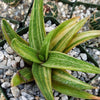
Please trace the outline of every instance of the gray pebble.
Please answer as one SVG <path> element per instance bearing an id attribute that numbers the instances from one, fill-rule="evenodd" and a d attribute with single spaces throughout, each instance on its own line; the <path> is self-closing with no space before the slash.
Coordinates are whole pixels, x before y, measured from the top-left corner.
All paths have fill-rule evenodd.
<path id="1" fill-rule="evenodd" d="M 12 53 L 14 52 L 11 47 L 7 47 L 9 48 L 6 48 L 6 52 L 10 54 L 14 54 Z"/>
<path id="2" fill-rule="evenodd" d="M 4 55 L 2 51 L 0 51 L 0 62 L 4 60 Z"/>
<path id="3" fill-rule="evenodd" d="M 11 89 L 12 95 L 16 98 L 20 96 L 20 90 L 16 87 L 11 87 Z"/>
<path id="4" fill-rule="evenodd" d="M 1 84 L 1 87 L 6 89 L 6 88 L 10 87 L 10 83 L 9 82 L 5 82 Z"/>
<path id="5" fill-rule="evenodd" d="M 80 56 L 82 59 L 82 60 L 86 61 L 87 59 L 87 55 L 85 53 L 81 53 Z"/>

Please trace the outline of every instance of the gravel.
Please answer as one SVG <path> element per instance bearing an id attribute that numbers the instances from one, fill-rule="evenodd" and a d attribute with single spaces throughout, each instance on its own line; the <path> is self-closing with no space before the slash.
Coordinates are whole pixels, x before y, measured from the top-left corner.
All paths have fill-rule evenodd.
<path id="1" fill-rule="evenodd" d="M 31 83 L 25 84 L 20 85 L 16 87 L 11 87 L 10 85 L 10 81 L 12 77 L 17 71 L 17 69 L 20 69 L 24 67 L 25 65 L 23 59 L 16 54 L 6 42 L 3 47 L 0 47 L 0 79 L 1 87 L 5 89 L 6 89 L 7 94 L 10 99 L 11 100 L 45 100 L 43 96 L 38 88 L 36 84 Z M 15 8 L 7 6 L 6 4 L 0 1 L 0 13 L 5 17 L 9 17 L 19 21 L 23 20 L 26 13 L 27 13 L 29 5 L 31 2 L 31 0 L 29 0 L 27 1 L 23 0 L 23 5 L 21 4 Z M 59 22 L 62 22 L 70 17 L 70 13 L 72 9 L 72 7 L 67 4 L 63 4 L 62 2 L 55 3 L 55 1 L 51 1 L 56 4 L 58 8 L 58 16 L 57 18 Z M 76 6 L 72 17 L 76 16 L 80 16 L 81 18 L 79 19 L 82 19 L 90 15 L 92 11 L 98 11 L 94 8 L 87 8 L 83 6 Z M 70 73 L 77 78 L 78 78 L 83 81 L 86 82 L 90 81 L 95 75 L 96 74 L 87 73 L 72 71 L 66 70 Z M 75 57 L 82 60 L 87 61 L 87 56 L 85 53 L 81 53 L 80 49 L 75 47 L 75 48 L 68 53 L 68 55 Z M 100 66 L 100 51 L 96 50 L 98 49 L 93 49 L 87 48 L 89 49 L 86 49 L 95 59 L 98 63 Z M 57 91 L 53 91 L 55 100 L 69 100 L 69 97 L 66 95 L 58 93 Z M 45 23 L 45 29 L 47 33 L 55 29 L 56 25 L 57 24 L 52 24 L 52 22 L 50 20 Z M 98 43 L 100 43 L 100 39 L 98 38 L 99 39 L 94 39 L 90 41 L 88 41 L 89 45 L 91 45 L 91 47 L 98 46 Z M 91 85 L 98 86 L 99 88 L 100 84 L 100 76 L 98 76 L 95 80 L 91 81 Z M 98 95 L 99 91 L 99 89 L 95 89 L 94 91 L 90 90 L 87 91 L 92 94 Z M 86 1 L 82 0 L 78 0 L 81 1 L 94 3 L 98 3 L 99 0 L 88 0 Z M 80 32 L 83 31 L 89 30 L 87 23 L 81 30 Z M 22 37 L 26 40 L 28 41 L 28 34 L 24 34 Z M 15 29 L 19 27 L 11 23 L 11 26 Z M 26 26 L 29 25 L 29 15 L 26 24 L 25 22 Z M 73 98 L 70 100 L 83 100 L 81 99 L 77 99 Z M 74 2 L 76 0 L 70 0 L 70 1 Z M 47 2 L 47 0 L 43 0 L 45 1 L 43 2 Z M 91 41 L 94 41 L 92 44 Z M 51 0 L 48 0 L 49 1 Z"/>

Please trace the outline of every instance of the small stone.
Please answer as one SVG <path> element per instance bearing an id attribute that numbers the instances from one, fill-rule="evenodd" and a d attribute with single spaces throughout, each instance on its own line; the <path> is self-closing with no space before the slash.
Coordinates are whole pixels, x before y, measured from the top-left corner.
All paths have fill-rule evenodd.
<path id="1" fill-rule="evenodd" d="M 22 58 L 20 62 L 20 67 L 23 68 L 24 66 L 24 62 Z"/>
<path id="2" fill-rule="evenodd" d="M 87 59 L 87 55 L 85 53 L 81 53 L 80 56 L 85 62 Z"/>
<path id="3" fill-rule="evenodd" d="M 100 51 L 96 51 L 95 53 L 96 55 L 100 55 Z"/>
<path id="4" fill-rule="evenodd" d="M 34 96 L 32 96 L 25 92 L 21 92 L 21 95 L 25 97 L 31 99 L 29 100 L 34 100 Z"/>
<path id="5" fill-rule="evenodd" d="M 62 2 L 58 2 L 58 6 L 62 7 L 63 5 L 63 3 Z"/>
<path id="6" fill-rule="evenodd" d="M 20 100 L 27 100 L 27 98 L 23 96 L 22 95 Z"/>
<path id="7" fill-rule="evenodd" d="M 6 50 L 7 53 L 11 54 L 15 53 L 14 52 L 11 47 L 8 47 Z"/>
<path id="8" fill-rule="evenodd" d="M 0 51 L 0 61 L 3 61 L 4 59 L 4 55 L 2 51 Z"/>
<path id="9" fill-rule="evenodd" d="M 28 34 L 24 34 L 23 37 L 25 40 L 28 38 Z"/>
<path id="10" fill-rule="evenodd" d="M 12 63 L 11 59 L 8 59 L 7 66 L 11 66 L 12 64 Z"/>
<path id="11" fill-rule="evenodd" d="M 8 70 L 5 74 L 9 76 L 12 75 L 13 75 L 13 71 L 9 69 Z"/>
<path id="12" fill-rule="evenodd" d="M 68 96 L 65 95 L 60 98 L 63 100 L 68 100 Z"/>
<path id="13" fill-rule="evenodd" d="M 89 78 L 92 78 L 96 75 L 92 73 L 87 73 Z"/>
<path id="14" fill-rule="evenodd" d="M 17 62 L 20 62 L 21 58 L 22 57 L 17 56 L 19 57 L 15 57 L 15 61 Z"/>
<path id="15" fill-rule="evenodd" d="M 6 42 L 3 47 L 5 50 L 8 46 L 8 44 Z"/>
<path id="16" fill-rule="evenodd" d="M 45 25 L 47 27 L 51 26 L 52 23 L 51 20 L 48 20 Z"/>
<path id="17" fill-rule="evenodd" d="M 55 97 L 59 95 L 58 94 L 60 93 L 56 92 L 54 94 Z"/>
<path id="18" fill-rule="evenodd" d="M 6 89 L 6 88 L 10 87 L 10 83 L 9 82 L 5 82 L 1 84 L 1 87 Z"/>
<path id="19" fill-rule="evenodd" d="M 59 100 L 59 97 L 54 97 L 54 100 Z M 63 99 L 62 98 L 62 100 L 63 100 Z"/>
<path id="20" fill-rule="evenodd" d="M 17 67 L 17 62 L 14 60 L 12 60 L 11 63 L 12 67 L 15 68 Z"/>
<path id="21" fill-rule="evenodd" d="M 100 77 L 98 77 L 98 81 L 100 81 Z"/>
<path id="22" fill-rule="evenodd" d="M 7 62 L 7 60 L 2 60 L 4 61 L 0 62 L 0 69 L 2 66 L 6 66 Z"/>
<path id="23" fill-rule="evenodd" d="M 16 98 L 20 96 L 20 90 L 16 87 L 11 87 L 11 89 L 12 95 Z"/>

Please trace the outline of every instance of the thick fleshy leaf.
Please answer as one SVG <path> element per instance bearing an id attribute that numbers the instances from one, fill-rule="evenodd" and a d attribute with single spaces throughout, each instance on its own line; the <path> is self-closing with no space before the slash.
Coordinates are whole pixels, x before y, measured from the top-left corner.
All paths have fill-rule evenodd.
<path id="1" fill-rule="evenodd" d="M 64 94 L 75 97 L 80 98 L 87 99 L 91 99 L 94 100 L 92 99 L 99 100 L 100 100 L 100 97 L 95 96 L 88 93 L 84 91 L 80 90 L 76 88 L 70 87 L 64 84 L 58 83 L 60 82 L 53 81 L 52 85 L 53 83 L 53 88 L 57 91 Z"/>
<path id="2" fill-rule="evenodd" d="M 18 40 L 16 39 L 17 38 L 13 39 L 11 43 L 12 47 L 14 50 L 15 52 L 16 50 L 16 53 L 27 60 L 38 63 L 42 63 L 41 62 L 38 57 L 38 55 L 37 57 L 38 53 L 37 50 L 34 49 L 22 43 Z"/>
<path id="3" fill-rule="evenodd" d="M 15 38 L 16 38 L 21 42 L 28 45 L 28 42 L 27 42 L 22 38 L 13 30 L 8 22 L 4 19 L 2 19 L 2 24 L 1 25 L 4 36 L 9 45 L 11 45 L 11 41 Z"/>
<path id="4" fill-rule="evenodd" d="M 35 80 L 42 93 L 46 99 L 47 100 L 54 100 L 52 90 L 51 77 L 51 69 L 49 68 L 44 67 L 38 64 L 34 63 L 32 67 L 32 72 Z"/>
<path id="5" fill-rule="evenodd" d="M 68 20 L 59 25 L 57 28 L 50 32 L 50 33 L 53 32 L 54 36 L 53 34 L 52 40 L 50 44 L 50 49 L 53 49 L 57 43 L 61 40 L 61 38 L 65 36 L 69 30 L 71 30 L 75 25 L 79 18 L 80 17 L 75 17 L 73 18 Z"/>
<path id="6" fill-rule="evenodd" d="M 86 84 L 86 83 L 81 81 L 70 74 L 66 71 L 57 69 L 56 71 L 56 69 L 54 70 L 53 71 L 52 75 L 53 73 L 52 78 L 52 80 L 56 81 L 60 83 L 65 84 L 74 88 L 81 89 L 91 89 L 96 88 L 88 84 Z"/>
<path id="7" fill-rule="evenodd" d="M 43 59 L 43 60 L 47 60 L 49 51 L 50 43 L 52 37 L 54 33 L 53 31 L 48 34 L 43 42 L 43 44 L 40 50 L 40 57 L 44 58 Z M 42 60 L 42 59 L 41 58 L 41 60 Z"/>
<path id="8" fill-rule="evenodd" d="M 29 82 L 34 80 L 33 77 L 31 70 L 31 68 L 26 68 L 28 67 L 24 68 L 18 71 L 13 77 L 11 81 L 11 86 L 15 86 L 25 83 Z"/>
<path id="9" fill-rule="evenodd" d="M 100 69 L 91 64 L 81 60 L 75 58 L 67 55 L 66 54 L 54 51 L 50 52 L 48 60 L 44 63 L 42 65 L 49 68 L 64 69 L 70 70 L 79 71 L 90 73 L 98 73 L 99 74 L 100 73 Z"/>
<path id="10" fill-rule="evenodd" d="M 44 22 L 43 11 L 43 0 L 34 0 L 34 2 L 31 15 L 29 29 L 29 43 L 31 47 L 35 47 L 34 48 L 39 50 L 41 46 L 44 39 L 44 37 L 46 34 L 44 26 Z"/>
<path id="11" fill-rule="evenodd" d="M 84 42 L 93 38 L 99 37 L 100 35 L 100 31 L 98 30 L 92 30 L 94 31 L 89 31 L 77 34 L 72 40 L 64 51 L 66 53 L 68 53 L 71 49 L 80 44 Z"/>
<path id="12" fill-rule="evenodd" d="M 54 42 L 57 44 L 53 47 L 52 51 L 53 50 L 62 52 L 70 42 L 72 39 L 82 27 L 84 25 L 88 18 L 87 18 L 80 20 L 77 24 L 73 25 L 75 26 L 71 28 L 58 42 Z M 70 27 L 71 27 L 71 26 L 70 25 Z M 55 39 L 55 41 L 56 41 L 56 40 Z"/>

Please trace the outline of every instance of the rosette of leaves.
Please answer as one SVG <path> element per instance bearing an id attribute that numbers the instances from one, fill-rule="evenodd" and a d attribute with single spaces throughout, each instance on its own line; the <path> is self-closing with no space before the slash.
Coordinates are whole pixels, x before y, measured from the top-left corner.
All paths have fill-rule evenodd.
<path id="1" fill-rule="evenodd" d="M 57 17 L 58 12 L 57 7 L 54 3 L 48 2 L 46 4 L 45 2 L 43 9 L 44 7 L 44 15 L 46 16 L 50 16 Z"/>
<path id="2" fill-rule="evenodd" d="M 17 6 L 21 0 L 1 0 L 4 2 L 10 5 L 11 6 Z"/>
<path id="3" fill-rule="evenodd" d="M 100 69 L 96 67 L 95 66 L 81 60 L 79 60 L 66 54 L 67 53 L 73 48 L 77 45 L 86 41 L 87 40 L 100 36 L 100 31 L 98 30 L 94 30 L 80 33 L 80 34 L 77 33 L 85 23 L 88 19 L 88 18 L 78 21 L 80 17 L 76 17 L 68 20 L 59 25 L 57 28 L 50 32 L 51 33 L 46 34 L 44 25 L 43 8 L 43 0 L 34 0 L 34 2 L 31 14 L 29 29 L 29 43 L 27 42 L 18 35 L 11 27 L 8 22 L 4 19 L 2 21 L 2 30 L 6 40 L 16 53 L 26 60 L 32 62 L 32 67 L 28 66 L 18 71 L 13 77 L 11 81 L 11 86 L 16 86 L 20 84 L 29 82 L 35 80 L 35 81 L 42 93 L 46 99 L 47 100 L 54 100 L 52 89 L 67 95 L 72 96 L 79 98 L 90 99 L 95 99 L 100 100 L 100 97 L 95 96 L 84 91 L 84 90 L 89 89 L 94 89 L 96 88 L 86 83 L 79 80 L 67 72 L 66 70 L 80 71 L 83 72 L 99 74 L 100 73 Z"/>
<path id="4" fill-rule="evenodd" d="M 100 12 L 95 12 L 91 17 L 89 21 L 89 25 L 90 29 L 100 30 Z"/>

